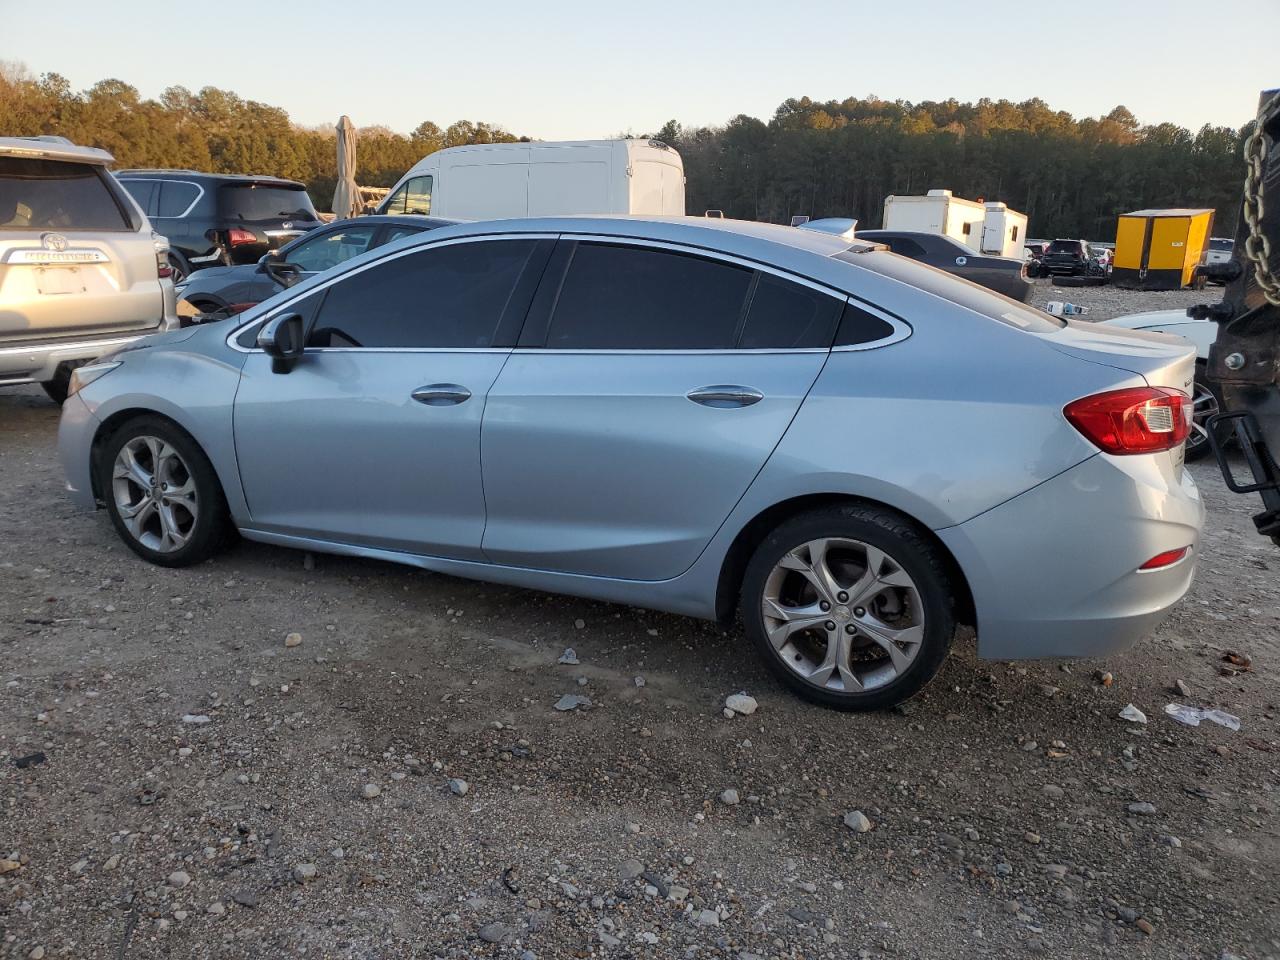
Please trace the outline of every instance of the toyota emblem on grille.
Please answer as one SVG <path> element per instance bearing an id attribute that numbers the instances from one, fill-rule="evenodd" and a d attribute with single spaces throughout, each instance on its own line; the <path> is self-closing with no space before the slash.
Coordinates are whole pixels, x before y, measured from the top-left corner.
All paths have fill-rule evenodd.
<path id="1" fill-rule="evenodd" d="M 68 242 L 65 236 L 55 233 L 44 233 L 41 238 L 42 245 L 45 249 L 56 252 L 65 251 L 68 245 Z"/>

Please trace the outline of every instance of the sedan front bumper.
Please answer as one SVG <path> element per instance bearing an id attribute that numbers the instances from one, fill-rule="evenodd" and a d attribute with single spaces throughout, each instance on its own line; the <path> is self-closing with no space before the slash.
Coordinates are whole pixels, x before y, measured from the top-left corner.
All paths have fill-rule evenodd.
<path id="1" fill-rule="evenodd" d="M 99 422 L 79 395 L 73 395 L 63 403 L 57 438 L 58 452 L 66 480 L 66 489 L 73 503 L 82 510 L 93 510 L 97 506 L 92 484 L 92 446 Z"/>
<path id="2" fill-rule="evenodd" d="M 1152 630 L 1185 593 L 1192 582 L 1205 509 L 1190 473 L 1158 465 L 1155 457 L 1115 457 L 1099 454 L 1025 493 L 965 523 L 937 531 L 965 572 L 975 603 L 980 657 L 998 659 L 1101 656 L 1127 648 Z M 1190 546 L 1191 550 L 1180 563 L 1142 572 L 1138 568 L 1159 553 Z"/>

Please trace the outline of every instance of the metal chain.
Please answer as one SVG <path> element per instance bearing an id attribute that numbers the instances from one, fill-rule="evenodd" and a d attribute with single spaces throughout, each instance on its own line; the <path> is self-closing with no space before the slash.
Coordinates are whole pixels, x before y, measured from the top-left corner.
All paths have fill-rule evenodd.
<path id="1" fill-rule="evenodd" d="M 1271 245 L 1263 230 L 1264 210 L 1264 174 L 1267 149 L 1264 126 L 1280 108 L 1280 94 L 1276 94 L 1259 111 L 1255 129 L 1243 146 L 1247 169 L 1244 191 L 1243 214 L 1250 231 L 1244 243 L 1244 254 L 1252 264 L 1256 283 L 1269 303 L 1280 306 L 1280 284 L 1270 270 Z"/>

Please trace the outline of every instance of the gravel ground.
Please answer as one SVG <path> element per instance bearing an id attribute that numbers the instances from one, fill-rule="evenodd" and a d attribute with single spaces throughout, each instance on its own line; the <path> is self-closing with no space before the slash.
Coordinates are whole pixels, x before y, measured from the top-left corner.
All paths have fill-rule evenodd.
<path id="1" fill-rule="evenodd" d="M 1221 301 L 1222 287 L 1209 287 L 1202 291 L 1188 290 L 1164 291 L 1134 291 L 1110 286 L 1067 288 L 1054 286 L 1048 278 L 1036 280 L 1031 302 L 1042 309 L 1049 300 L 1063 301 L 1086 307 L 1088 312 L 1080 319 L 1096 321 L 1136 312 L 1172 309 L 1184 309 L 1195 304 Z"/>
<path id="2" fill-rule="evenodd" d="M 375 562 L 317 557 L 245 542 L 200 568 L 173 572 L 141 563 L 117 540 L 104 515 L 78 514 L 63 496 L 54 447 L 57 410 L 36 391 L 0 391 L 0 956 L 21 958 L 534 957 L 922 958 L 1073 957 L 1280 957 L 1276 657 L 1280 652 L 1280 551 L 1252 533 L 1253 499 L 1228 495 L 1211 465 L 1192 465 L 1211 512 L 1193 592 L 1153 636 L 1108 662 L 981 663 L 963 637 L 937 680 L 902 711 L 848 716 L 807 706 L 773 684 L 736 636 L 698 621 L 453 579 Z M 1162 711 L 1173 701 L 1220 707 L 1240 717 L 1242 730 L 1176 725 Z M 760 702 L 754 715 L 723 716 L 724 698 L 744 689 Z M 1252 670 L 1224 675 L 1227 650 L 1252 658 Z M 1132 702 L 1151 719 L 1143 726 L 1116 716 Z M 590 706 L 555 710 L 565 693 L 590 697 Z M 557 662 L 571 645 L 579 664 Z"/>

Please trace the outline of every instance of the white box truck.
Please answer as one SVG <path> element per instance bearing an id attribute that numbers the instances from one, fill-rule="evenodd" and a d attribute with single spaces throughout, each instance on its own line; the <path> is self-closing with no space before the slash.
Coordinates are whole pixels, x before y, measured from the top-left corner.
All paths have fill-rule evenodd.
<path id="1" fill-rule="evenodd" d="M 428 155 L 403 176 L 376 211 L 385 214 L 419 214 L 470 220 L 589 214 L 685 215 L 685 180 L 681 158 L 676 150 L 657 140 L 623 140 L 481 144 L 447 148 Z"/>
<path id="2" fill-rule="evenodd" d="M 981 202 L 955 197 L 950 190 L 932 189 L 924 196 L 889 196 L 884 200 L 883 229 L 926 232 L 945 235 L 961 242 L 982 254 L 1021 258 L 1026 237 L 1027 217 L 999 202 Z"/>

